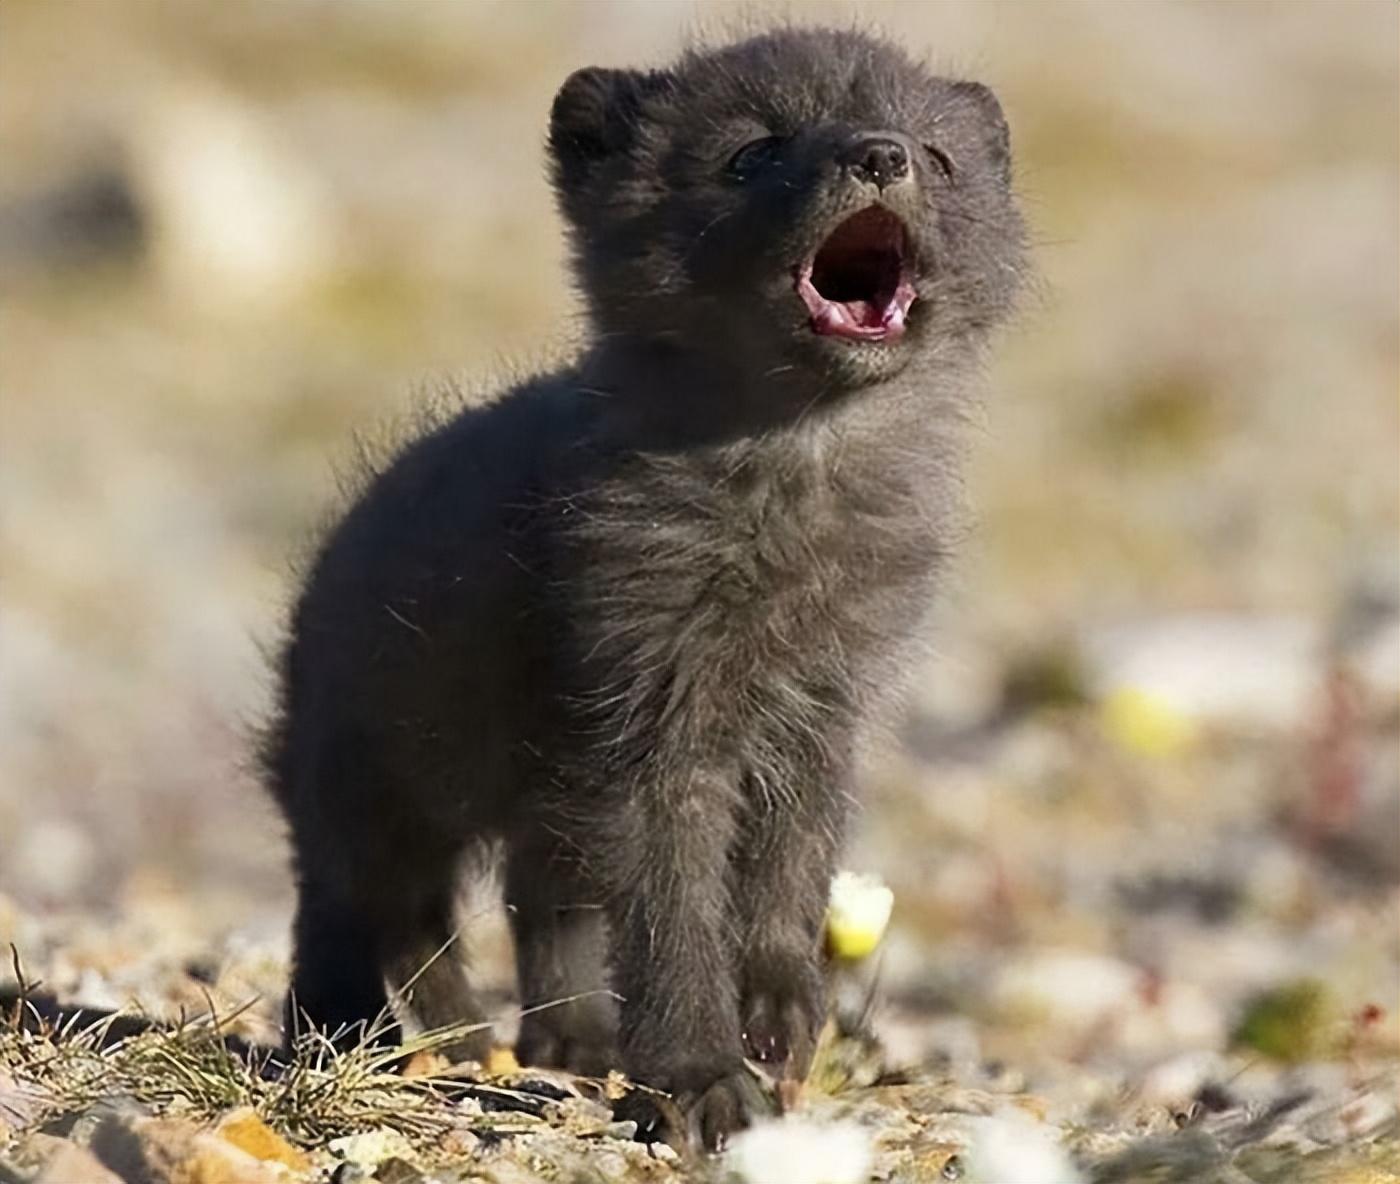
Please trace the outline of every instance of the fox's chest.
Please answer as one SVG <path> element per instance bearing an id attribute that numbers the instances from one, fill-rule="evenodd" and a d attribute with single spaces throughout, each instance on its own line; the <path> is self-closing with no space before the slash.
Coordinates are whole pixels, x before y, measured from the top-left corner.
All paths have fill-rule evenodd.
<path id="1" fill-rule="evenodd" d="M 853 662 L 867 649 L 883 650 L 921 616 L 940 547 L 911 485 L 890 473 L 854 474 L 810 461 L 804 466 L 752 468 L 729 472 L 650 472 L 605 499 L 581 520 L 592 602 L 601 636 L 644 646 L 651 652 L 702 663 L 731 677 L 750 676 L 766 667 L 796 673 L 808 666 L 825 667 L 831 654 Z"/>
<path id="2" fill-rule="evenodd" d="M 662 737 L 688 750 L 730 753 L 748 767 L 823 736 L 851 733 L 892 694 L 930 602 L 941 547 L 911 484 L 897 473 L 849 474 L 809 464 L 804 467 L 705 470 L 664 466 L 646 470 L 611 488 L 597 487 L 591 502 L 578 508 L 572 537 L 573 575 L 567 594 L 582 690 L 573 700 L 586 715 L 587 734 L 612 737 L 619 751 L 646 751 Z"/>

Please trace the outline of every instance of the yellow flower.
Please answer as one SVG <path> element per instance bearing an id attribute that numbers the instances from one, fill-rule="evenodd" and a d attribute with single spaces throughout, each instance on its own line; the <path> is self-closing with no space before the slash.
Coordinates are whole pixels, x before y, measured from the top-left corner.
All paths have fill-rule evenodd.
<path id="1" fill-rule="evenodd" d="M 1100 720 L 1105 733 L 1124 750 L 1149 758 L 1165 759 L 1180 755 L 1195 742 L 1196 732 L 1192 721 L 1161 697 L 1139 688 L 1123 687 L 1109 694 L 1100 704 Z"/>
<path id="2" fill-rule="evenodd" d="M 826 924 L 827 944 L 832 955 L 838 958 L 853 961 L 868 957 L 878 945 L 888 924 L 894 900 L 892 890 L 875 876 L 843 871 L 835 876 L 832 882 Z"/>

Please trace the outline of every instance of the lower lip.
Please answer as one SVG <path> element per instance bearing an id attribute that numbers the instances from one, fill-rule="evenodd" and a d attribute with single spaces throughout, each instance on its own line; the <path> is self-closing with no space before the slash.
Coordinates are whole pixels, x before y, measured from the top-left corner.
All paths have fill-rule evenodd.
<path id="1" fill-rule="evenodd" d="M 836 305 L 830 305 L 818 313 L 809 318 L 812 330 L 819 335 L 864 342 L 881 342 L 898 340 L 905 332 L 904 314 L 899 309 L 892 309 L 894 316 L 879 325 L 869 326 L 853 323 Z"/>

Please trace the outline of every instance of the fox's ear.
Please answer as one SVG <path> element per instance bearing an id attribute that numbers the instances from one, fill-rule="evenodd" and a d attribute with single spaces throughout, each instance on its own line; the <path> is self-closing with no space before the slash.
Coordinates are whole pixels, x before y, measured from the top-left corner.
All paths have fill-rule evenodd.
<path id="1" fill-rule="evenodd" d="M 1011 157 L 1009 128 L 1001 106 L 993 91 L 981 83 L 970 81 L 960 81 L 953 84 L 953 91 L 976 115 L 982 126 L 982 142 L 988 154 L 989 162 L 1002 183 L 1009 183 L 1011 178 Z"/>
<path id="2" fill-rule="evenodd" d="M 634 142 L 647 102 L 670 91 L 675 79 L 665 71 L 647 72 L 590 67 L 576 71 L 567 78 L 553 101 L 548 142 L 554 162 L 555 182 L 565 194 L 586 183 L 600 163 L 615 153 L 625 150 Z"/>

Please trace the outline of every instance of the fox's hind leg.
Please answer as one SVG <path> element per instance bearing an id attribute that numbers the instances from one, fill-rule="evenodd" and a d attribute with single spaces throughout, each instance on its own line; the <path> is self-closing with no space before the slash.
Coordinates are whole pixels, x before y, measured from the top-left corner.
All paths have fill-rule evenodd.
<path id="1" fill-rule="evenodd" d="M 401 896 L 394 918 L 384 918 L 380 941 L 382 965 L 391 988 L 425 1029 L 470 1025 L 471 1029 L 436 1050 L 453 1060 L 485 1061 L 491 1047 L 491 1031 L 485 1012 L 470 985 L 463 960 L 454 913 L 456 889 L 455 867 L 450 865 L 432 878 L 425 878 L 414 891 Z"/>
<path id="2" fill-rule="evenodd" d="M 312 1026 L 344 1049 L 370 1036 L 380 1045 L 398 1042 L 399 1026 L 386 1012 L 390 1000 L 385 981 L 424 1027 L 483 1024 L 440 1050 L 452 1057 L 483 1059 L 491 1046 L 484 1014 L 470 987 L 454 939 L 453 905 L 462 844 L 452 835 L 435 836 L 416 814 L 390 814 L 387 804 L 413 801 L 410 795 L 398 794 L 364 739 L 351 729 L 305 735 L 289 727 L 283 759 L 278 764 L 279 797 L 290 822 L 296 857 L 299 899 L 294 934 L 294 970 L 287 1008 L 287 1039 Z"/>
<path id="3" fill-rule="evenodd" d="M 343 1050 L 372 1036 L 387 1044 L 398 1040 L 398 1026 L 387 1013 L 387 997 L 377 953 L 375 927 L 345 894 L 304 878 L 299 886 L 299 899 L 294 928 L 294 970 L 285 1010 L 285 1032 L 288 1045 L 300 1034 L 316 1029 Z"/>
<path id="4" fill-rule="evenodd" d="M 492 1039 L 485 1013 L 471 988 L 456 945 L 453 911 L 454 882 L 449 878 L 412 894 L 394 893 L 392 910 L 303 881 L 295 928 L 295 965 L 286 1016 L 288 1039 L 313 1027 L 343 1050 L 371 1037 L 376 1044 L 392 1044 L 400 1040 L 400 1027 L 391 1014 L 386 978 L 396 1005 L 407 1008 L 423 1028 L 479 1025 L 436 1050 L 454 1060 L 485 1060 Z"/>

